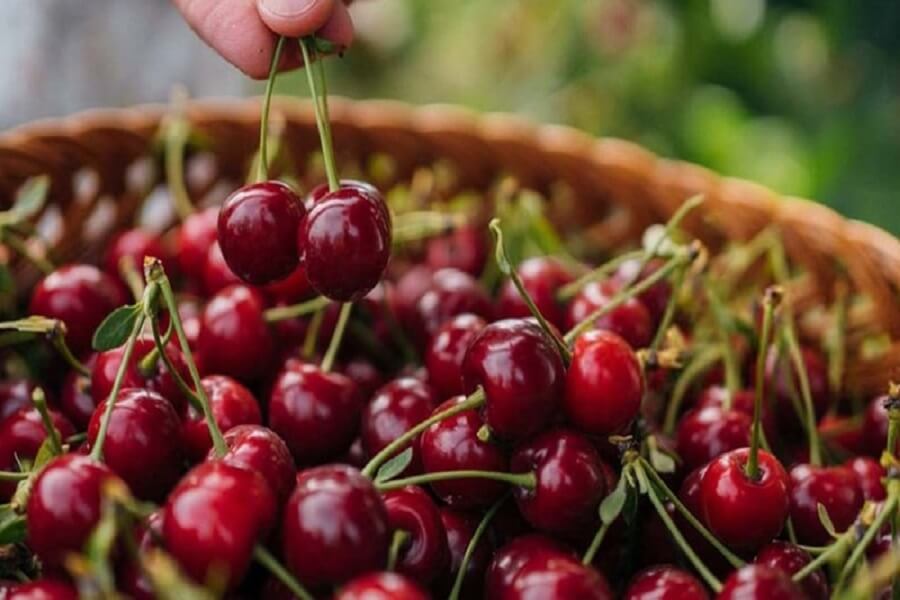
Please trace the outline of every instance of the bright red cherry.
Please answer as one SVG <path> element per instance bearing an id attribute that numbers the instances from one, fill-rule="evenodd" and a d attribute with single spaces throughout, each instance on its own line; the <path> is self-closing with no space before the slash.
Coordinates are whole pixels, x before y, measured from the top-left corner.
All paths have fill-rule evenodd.
<path id="1" fill-rule="evenodd" d="M 387 514 L 383 502 L 369 479 L 352 467 L 340 465 L 328 465 L 307 470 L 298 474 L 296 486 L 283 512 L 281 533 L 283 554 L 287 566 L 302 583 L 314 589 L 341 583 L 359 575 L 383 567 L 387 557 L 389 534 Z"/>
<path id="2" fill-rule="evenodd" d="M 334 600 L 429 600 L 429 594 L 412 581 L 398 574 L 389 572 L 375 572 L 355 578 L 342 587 L 334 596 Z"/>
<path id="3" fill-rule="evenodd" d="M 672 293 L 672 284 L 664 278 L 636 297 L 648 308 L 655 324 L 661 320 L 668 304 Z M 664 261 L 660 259 L 654 259 L 648 262 L 641 272 L 637 273 L 642 259 L 634 259 L 625 262 L 615 274 L 614 279 L 622 285 L 637 283 L 652 275 L 664 265 Z"/>
<path id="4" fill-rule="evenodd" d="M 645 569 L 633 577 L 623 597 L 624 600 L 705 600 L 710 597 L 703 585 L 691 574 L 671 566 L 662 565 Z"/>
<path id="5" fill-rule="evenodd" d="M 807 565 L 813 559 L 806 551 L 795 545 L 788 542 L 775 541 L 761 548 L 754 560 L 755 563 L 779 570 L 790 577 Z M 829 596 L 827 579 L 823 570 L 817 570 L 806 577 L 799 583 L 809 600 L 826 600 Z"/>
<path id="6" fill-rule="evenodd" d="M 21 379 L 9 378 L 0 382 L 0 421 L 24 407 L 30 407 L 32 404 L 32 396 L 35 389 L 40 386 L 33 381 L 26 379 Z"/>
<path id="7" fill-rule="evenodd" d="M 821 523 L 818 513 L 818 504 L 822 505 L 828 514 L 837 532 L 843 532 L 854 523 L 864 502 L 864 497 L 860 487 L 858 478 L 852 470 L 844 466 L 818 467 L 801 463 L 790 470 L 791 487 L 790 492 L 790 516 L 798 541 L 807 545 L 826 545 L 832 538 Z"/>
<path id="8" fill-rule="evenodd" d="M 59 267 L 39 281 L 33 291 L 28 311 L 32 315 L 38 315 L 61 320 L 66 326 L 66 340 L 69 347 L 77 356 L 89 351 L 94 331 L 111 311 L 126 303 L 126 294 L 119 281 L 91 265 L 71 264 Z"/>
<path id="9" fill-rule="evenodd" d="M 212 298 L 203 310 L 201 330 L 196 344 L 207 372 L 232 376 L 242 380 L 251 380 L 259 377 L 265 373 L 273 356 L 274 346 L 272 335 L 263 316 L 264 304 L 262 296 L 258 291 L 243 285 L 236 285 L 223 289 Z"/>
<path id="10" fill-rule="evenodd" d="M 725 581 L 722 589 L 718 595 L 716 600 L 804 600 L 806 596 L 799 586 L 795 583 L 781 570 L 758 564 L 749 564 L 733 572 Z"/>
<path id="11" fill-rule="evenodd" d="M 471 394 L 480 386 L 484 391 L 486 398 L 484 413 L 486 422 L 493 433 L 506 440 L 522 440 L 545 428 L 557 411 L 559 400 L 563 394 L 565 379 L 565 369 L 556 347 L 536 322 L 530 319 L 507 319 L 492 323 L 483 329 L 470 344 L 462 364 L 464 390 Z"/>
<path id="12" fill-rule="evenodd" d="M 210 247 L 202 271 L 202 289 L 206 296 L 211 296 L 231 285 L 242 284 L 243 282 L 230 268 L 226 262 L 218 242 L 214 242 Z"/>
<path id="13" fill-rule="evenodd" d="M 224 439 L 228 449 L 225 455 L 217 459 L 214 449 L 210 449 L 207 460 L 218 460 L 227 464 L 259 473 L 267 481 L 275 495 L 279 506 L 286 500 L 295 483 L 296 468 L 288 447 L 282 439 L 272 431 L 260 425 L 246 424 L 238 425 L 224 433 Z"/>
<path id="14" fill-rule="evenodd" d="M 440 327 L 431 339 L 425 353 L 425 363 L 427 368 L 429 382 L 437 392 L 439 397 L 444 399 L 463 393 L 462 363 L 471 341 L 488 325 L 484 319 L 474 314 L 465 313 L 451 318 Z"/>
<path id="15" fill-rule="evenodd" d="M 436 404 L 434 394 L 428 385 L 417 379 L 410 377 L 401 377 L 390 382 L 381 388 L 363 410 L 361 422 L 361 439 L 366 455 L 373 456 L 414 426 L 431 416 Z M 414 459 L 404 473 L 407 475 L 421 471 L 421 462 L 417 445 L 413 443 Z"/>
<path id="16" fill-rule="evenodd" d="M 218 375 L 204 377 L 200 382 L 208 398 L 214 419 L 223 433 L 239 425 L 259 425 L 262 421 L 261 411 L 253 394 L 245 387 L 230 377 Z M 181 429 L 181 437 L 188 458 L 195 462 L 201 460 L 213 446 L 204 414 L 192 406 L 188 406 Z"/>
<path id="17" fill-rule="evenodd" d="M 297 246 L 297 229 L 305 214 L 303 203 L 289 186 L 279 181 L 267 181 L 243 186 L 228 196 L 219 213 L 217 224 L 217 238 L 226 262 L 233 272 L 246 282 L 255 285 L 262 285 L 286 278 L 297 268 L 299 261 Z"/>
<path id="18" fill-rule="evenodd" d="M 421 347 L 425 347 L 431 338 L 444 323 L 452 317 L 465 313 L 472 313 L 489 321 L 493 318 L 494 309 L 490 298 L 481 284 L 469 274 L 455 269 L 440 269 L 433 274 L 427 287 L 417 298 L 411 309 L 407 313 L 401 312 L 401 316 L 405 315 L 410 333 Z"/>
<path id="19" fill-rule="evenodd" d="M 171 272 L 170 255 L 163 245 L 158 235 L 145 229 L 133 228 L 119 233 L 108 243 L 103 259 L 103 268 L 105 272 L 114 277 L 121 277 L 120 265 L 123 258 L 130 257 L 138 274 L 143 275 L 144 257 L 154 257 L 162 261 L 167 272 Z"/>
<path id="20" fill-rule="evenodd" d="M 691 410 L 684 415 L 678 424 L 676 443 L 678 455 L 682 458 L 687 469 L 698 468 L 728 451 L 749 446 L 752 426 L 752 418 L 744 412 L 736 410 L 726 410 L 721 407 L 709 406 Z"/>
<path id="21" fill-rule="evenodd" d="M 384 502 L 387 512 L 390 529 L 404 531 L 410 536 L 400 551 L 396 570 L 423 584 L 428 584 L 444 571 L 449 563 L 449 551 L 446 532 L 437 506 L 428 493 L 417 487 L 409 487 L 398 490 L 390 491 L 384 495 Z"/>
<path id="22" fill-rule="evenodd" d="M 0 422 L 0 470 L 17 471 L 20 463 L 33 460 L 47 436 L 41 416 L 35 408 L 23 407 Z M 75 433 L 75 429 L 69 421 L 61 414 L 54 410 L 49 410 L 51 421 L 63 440 Z M 17 485 L 13 482 L 0 482 L 0 500 L 8 501 L 15 492 Z"/>
<path id="23" fill-rule="evenodd" d="M 175 255 L 177 259 L 182 273 L 188 278 L 197 281 L 201 280 L 209 249 L 216 241 L 217 233 L 218 207 L 211 207 L 187 216 L 176 231 L 175 238 Z"/>
<path id="24" fill-rule="evenodd" d="M 625 340 L 613 333 L 601 330 L 594 330 L 582 335 L 576 340 L 565 386 L 564 407 L 570 422 L 577 428 L 589 434 L 607 436 L 618 432 L 638 416 L 644 389 L 642 369 L 635 353 Z"/>
<path id="25" fill-rule="evenodd" d="M 478 515 L 458 511 L 448 507 L 439 507 L 440 515 L 446 533 L 450 559 L 450 565 L 435 587 L 448 593 L 452 587 L 455 577 L 461 566 L 463 557 L 479 523 Z M 472 597 L 481 593 L 482 581 L 491 556 L 491 546 L 488 536 L 483 536 L 479 541 L 470 557 L 463 581 L 462 597 Z"/>
<path id="26" fill-rule="evenodd" d="M 886 492 L 883 480 L 886 476 L 885 470 L 878 461 L 869 457 L 858 456 L 847 461 L 844 465 L 851 469 L 855 474 L 859 483 L 859 486 L 865 500 L 869 500 L 877 502 L 886 499 Z"/>
<path id="27" fill-rule="evenodd" d="M 645 306 L 636 298 L 631 298 L 596 321 L 595 327 L 602 330 L 608 330 L 621 336 L 635 349 L 646 347 L 652 340 L 654 333 L 654 325 L 652 316 Z M 607 305 L 620 289 L 619 284 L 611 280 L 590 282 L 578 293 L 569 306 L 567 314 L 566 327 L 570 329 L 586 319 L 595 311 Z"/>
<path id="28" fill-rule="evenodd" d="M 562 263 L 553 257 L 535 257 L 524 260 L 517 268 L 517 272 L 525 289 L 542 315 L 557 328 L 562 329 L 567 326 L 565 305 L 557 299 L 556 295 L 560 288 L 573 281 L 574 277 Z M 531 312 L 511 280 L 507 280 L 501 289 L 498 301 L 498 316 L 502 318 L 525 318 L 531 316 Z"/>
<path id="29" fill-rule="evenodd" d="M 749 455 L 749 449 L 743 448 L 722 455 L 707 467 L 701 479 L 700 498 L 705 522 L 711 531 L 732 548 L 743 550 L 756 550 L 776 537 L 784 526 L 788 514 L 790 481 L 785 470 L 775 457 L 761 449 L 758 454 L 758 475 L 756 480 L 749 478 L 745 470 Z"/>
<path id="30" fill-rule="evenodd" d="M 9 588 L 2 596 L 5 600 L 78 600 L 79 595 L 76 589 L 66 582 L 52 579 L 42 579 L 38 580 L 16 584 Z"/>
<path id="31" fill-rule="evenodd" d="M 425 263 L 435 270 L 446 268 L 458 269 L 476 277 L 481 274 L 487 261 L 488 247 L 484 228 L 471 224 L 467 224 L 456 228 L 444 236 L 433 238 L 427 242 L 425 252 Z"/>

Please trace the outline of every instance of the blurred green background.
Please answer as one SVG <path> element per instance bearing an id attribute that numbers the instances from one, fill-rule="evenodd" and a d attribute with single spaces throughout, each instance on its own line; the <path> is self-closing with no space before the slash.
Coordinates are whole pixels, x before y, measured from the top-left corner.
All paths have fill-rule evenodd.
<path id="1" fill-rule="evenodd" d="M 569 124 L 594 134 L 629 138 L 665 156 L 694 161 L 726 174 L 754 179 L 784 193 L 818 199 L 855 218 L 865 219 L 900 235 L 900 0 L 453 0 L 359 0 L 352 5 L 359 40 L 342 59 L 328 61 L 330 92 L 357 98 L 394 98 L 418 103 L 450 102 L 488 111 L 513 111 L 541 121 Z M 306 95 L 305 80 L 294 73 L 280 82 L 279 92 Z"/>

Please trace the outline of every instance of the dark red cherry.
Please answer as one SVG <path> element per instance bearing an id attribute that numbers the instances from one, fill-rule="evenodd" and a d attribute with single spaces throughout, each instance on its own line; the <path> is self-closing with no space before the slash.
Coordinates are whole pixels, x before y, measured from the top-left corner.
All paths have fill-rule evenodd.
<path id="1" fill-rule="evenodd" d="M 204 308 L 197 348 L 207 372 L 232 376 L 242 380 L 257 379 L 266 372 L 274 352 L 273 338 L 263 315 L 265 307 L 261 293 L 244 285 L 235 285 L 224 289 L 215 295 Z"/>
<path id="2" fill-rule="evenodd" d="M 368 359 L 361 357 L 356 357 L 343 364 L 340 370 L 345 375 L 355 382 L 363 397 L 367 399 L 371 398 L 380 387 L 386 383 L 384 374 Z"/>
<path id="3" fill-rule="evenodd" d="M 80 355 L 91 349 L 91 341 L 95 330 L 109 313 L 126 302 L 126 294 L 119 281 L 91 265 L 79 264 L 71 264 L 59 267 L 39 281 L 33 291 L 28 311 L 32 315 L 38 315 L 61 320 L 66 325 L 66 342 L 74 354 Z"/>
<path id="4" fill-rule="evenodd" d="M 702 466 L 726 452 L 748 446 L 750 442 L 752 423 L 752 417 L 741 411 L 735 410 L 726 410 L 720 407 L 710 406 L 691 410 L 682 417 L 677 428 L 676 446 L 678 454 L 682 459 L 687 469 L 694 469 Z"/>
<path id="5" fill-rule="evenodd" d="M 289 305 L 298 303 L 312 298 L 315 294 L 306 274 L 305 266 L 301 264 L 289 275 L 283 279 L 269 284 L 264 287 L 266 295 L 273 299 L 274 303 L 283 303 Z"/>
<path id="6" fill-rule="evenodd" d="M 239 425 L 259 425 L 262 421 L 261 411 L 253 394 L 245 387 L 230 377 L 218 375 L 205 376 L 201 382 L 208 399 L 214 419 L 223 433 Z M 212 447 L 212 441 L 204 414 L 190 405 L 186 410 L 181 429 L 181 436 L 187 457 L 192 461 L 196 462 L 202 459 Z"/>
<path id="7" fill-rule="evenodd" d="M 761 548 L 754 560 L 755 563 L 781 571 L 788 576 L 792 576 L 808 564 L 813 559 L 806 551 L 795 545 L 788 542 L 775 541 Z M 824 572 L 820 569 L 807 576 L 799 583 L 809 600 L 826 600 L 829 596 L 827 579 Z"/>
<path id="8" fill-rule="evenodd" d="M 625 340 L 613 333 L 601 330 L 594 330 L 582 335 L 576 340 L 567 376 L 564 399 L 564 408 L 571 423 L 580 430 L 590 434 L 607 436 L 618 432 L 638 416 L 644 389 L 642 369 L 635 353 Z"/>
<path id="9" fill-rule="evenodd" d="M 636 297 L 648 308 L 655 324 L 661 320 L 668 304 L 672 293 L 672 284 L 664 278 Z M 664 265 L 664 261 L 660 259 L 653 259 L 637 274 L 642 259 L 634 259 L 625 262 L 615 274 L 614 279 L 622 285 L 626 285 L 632 282 L 637 283 L 651 276 Z"/>
<path id="10" fill-rule="evenodd" d="M 426 347 L 430 339 L 444 323 L 452 317 L 465 313 L 471 313 L 490 321 L 494 311 L 491 300 L 482 285 L 470 275 L 455 269 L 441 269 L 433 274 L 427 289 L 419 295 L 406 317 L 408 322 L 408 327 L 413 337 L 421 347 Z"/>
<path id="11" fill-rule="evenodd" d="M 449 563 L 449 551 L 446 532 L 437 506 L 428 493 L 417 487 L 409 487 L 398 490 L 390 491 L 384 495 L 384 502 L 387 512 L 390 529 L 405 531 L 409 536 L 399 554 L 396 570 L 423 584 L 427 584 L 431 582 L 446 569 Z"/>
<path id="12" fill-rule="evenodd" d="M 225 201 L 219 213 L 217 223 L 217 238 L 224 257 L 230 269 L 245 282 L 255 285 L 262 285 L 286 278 L 297 268 L 299 261 L 297 246 L 297 229 L 305 214 L 305 209 L 301 200 L 288 185 L 274 180 L 246 185 L 233 192 Z"/>
<path id="13" fill-rule="evenodd" d="M 619 335 L 635 349 L 646 347 L 652 340 L 654 333 L 654 323 L 650 313 L 637 297 L 628 300 L 597 320 L 594 326 L 598 329 L 610 331 Z M 587 284 L 570 303 L 567 314 L 566 327 L 570 329 L 586 319 L 595 311 L 607 305 L 620 289 L 619 284 L 610 280 L 605 281 L 594 281 Z"/>
<path id="14" fill-rule="evenodd" d="M 864 429 L 862 420 L 854 417 L 832 414 L 827 414 L 820 419 L 817 427 L 820 439 L 831 448 L 843 455 L 855 455 L 865 453 L 869 437 L 868 431 Z"/>
<path id="15" fill-rule="evenodd" d="M 766 365 L 766 377 L 768 389 L 772 389 L 775 396 L 775 406 L 779 422 L 789 427 L 799 428 L 800 424 L 790 390 L 795 389 L 799 397 L 800 383 L 786 352 L 779 355 L 772 349 L 767 356 Z M 828 384 L 828 371 L 826 359 L 816 350 L 810 347 L 801 347 L 801 355 L 808 377 L 812 401 L 817 418 L 822 416 L 829 407 L 831 399 Z"/>
<path id="16" fill-rule="evenodd" d="M 591 567 L 583 565 L 576 559 L 563 554 L 539 551 L 529 556 L 525 556 L 520 567 L 516 571 L 515 575 L 511 577 L 508 585 L 499 587 L 502 595 L 496 597 L 512 600 L 527 600 L 533 598 L 539 598 L 549 600 L 566 600 L 570 599 L 589 600 L 612 600 L 614 596 L 604 577 Z"/>
<path id="17" fill-rule="evenodd" d="M 301 221 L 297 237 L 298 250 L 305 265 L 309 282 L 320 294 L 338 301 L 351 301 L 363 297 L 380 281 L 390 256 L 392 240 L 391 219 L 382 195 L 376 191 L 347 186 L 329 193 L 313 205 L 305 219 Z"/>
<path id="18" fill-rule="evenodd" d="M 709 598 L 707 591 L 701 583 L 691 574 L 671 566 L 661 565 L 643 570 L 632 578 L 623 597 L 624 600 L 704 600 Z"/>
<path id="19" fill-rule="evenodd" d="M 515 473 L 530 472 L 535 474 L 537 482 L 533 490 L 517 486 L 513 491 L 520 511 L 526 520 L 537 529 L 545 532 L 572 536 L 589 531 L 599 525 L 597 509 L 601 501 L 608 491 L 601 458 L 590 440 L 575 431 L 555 429 L 544 432 L 518 448 L 511 457 L 510 470 Z"/>
<path id="20" fill-rule="evenodd" d="M 439 512 L 446 533 L 450 559 L 449 567 L 436 584 L 437 588 L 448 593 L 452 587 L 456 575 L 461 567 L 463 557 L 479 523 L 479 519 L 477 515 L 459 511 L 446 507 L 440 507 Z M 471 597 L 481 593 L 482 583 L 491 555 L 491 547 L 487 536 L 483 536 L 476 545 L 468 563 L 463 582 L 462 597 Z"/>
<path id="21" fill-rule="evenodd" d="M 413 322 L 411 317 L 414 312 L 414 308 L 419 299 L 430 287 L 433 279 L 433 270 L 419 262 L 409 267 L 396 279 L 392 301 L 394 311 L 402 322 Z"/>
<path id="22" fill-rule="evenodd" d="M 282 371 L 274 383 L 268 404 L 269 418 L 269 427 L 284 439 L 291 451 L 298 465 L 311 465 L 337 459 L 347 451 L 357 436 L 364 402 L 355 383 L 342 373 L 322 371 L 317 365 L 296 363 Z"/>
<path id="23" fill-rule="evenodd" d="M 125 481 L 136 496 L 146 499 L 160 499 L 176 483 L 182 471 L 183 449 L 179 439 L 181 424 L 178 416 L 171 404 L 155 392 L 136 388 L 121 390 L 113 406 L 103 450 L 103 460 L 113 471 Z M 105 400 L 98 405 L 88 427 L 87 441 L 90 448 L 95 443 L 106 406 Z"/>
<path id="24" fill-rule="evenodd" d="M 185 218 L 175 235 L 175 255 L 178 261 L 181 271 L 187 278 L 197 281 L 201 280 L 209 249 L 217 240 L 217 231 L 218 207 L 211 207 L 192 214 Z"/>
<path id="25" fill-rule="evenodd" d="M 564 265 L 553 257 L 535 257 L 524 260 L 517 268 L 517 272 L 526 291 L 534 302 L 540 313 L 551 323 L 561 330 L 567 326 L 565 306 L 556 296 L 560 288 L 573 281 L 574 277 Z M 507 280 L 501 289 L 498 301 L 498 316 L 502 318 L 523 318 L 531 316 L 531 312 L 511 280 Z"/>
<path id="26" fill-rule="evenodd" d="M 862 429 L 864 433 L 863 446 L 867 454 L 874 457 L 879 457 L 887 448 L 887 436 L 889 421 L 886 405 L 890 396 L 882 395 L 870 401 L 866 408 L 863 417 Z"/>
<path id="27" fill-rule="evenodd" d="M 451 318 L 438 329 L 428 345 L 425 354 L 425 362 L 428 372 L 429 383 L 434 387 L 439 397 L 444 399 L 463 393 L 462 363 L 466 352 L 472 341 L 487 324 L 485 320 L 477 315 L 465 313 Z"/>
<path id="28" fill-rule="evenodd" d="M 885 470 L 878 461 L 872 458 L 860 456 L 848 460 L 844 465 L 851 469 L 855 474 L 859 483 L 859 486 L 865 500 L 869 500 L 877 502 L 886 499 L 886 492 L 883 479 L 884 480 L 886 476 Z"/>
<path id="29" fill-rule="evenodd" d="M 167 273 L 171 273 L 170 255 L 163 245 L 158 235 L 145 229 L 135 228 L 118 233 L 107 245 L 103 260 L 103 269 L 113 277 L 121 277 L 120 265 L 123 258 L 130 257 L 138 274 L 142 276 L 145 257 L 153 257 L 161 260 Z"/>
<path id="30" fill-rule="evenodd" d="M 200 464 L 187 473 L 169 495 L 164 507 L 163 522 L 163 545 L 189 575 L 199 582 L 204 582 L 212 574 L 224 575 L 229 587 L 236 585 L 243 577 L 250 563 L 254 545 L 265 536 L 272 526 L 277 510 L 275 497 L 268 484 L 260 474 L 218 461 L 208 461 Z"/>
<path id="31" fill-rule="evenodd" d="M 530 534 L 517 537 L 494 553 L 485 578 L 484 598 L 504 598 L 521 572 L 531 560 L 548 559 L 556 559 L 561 561 L 574 560 L 574 555 L 564 546 L 552 539 L 538 534 Z"/>
<path id="32" fill-rule="evenodd" d="M 274 493 L 280 507 L 294 487 L 296 470 L 293 459 L 285 442 L 274 432 L 260 425 L 246 424 L 237 426 L 224 433 L 224 438 L 229 451 L 217 460 L 223 463 L 256 472 L 263 476 Z M 216 460 L 215 450 L 211 448 L 206 460 Z"/>
<path id="33" fill-rule="evenodd" d="M 49 579 L 42 579 L 23 583 L 15 584 L 7 590 L 5 594 L 0 594 L 6 600 L 78 600 L 79 595 L 76 589 L 70 584 L 59 580 Z"/>
<path id="34" fill-rule="evenodd" d="M 689 544 L 714 573 L 721 575 L 729 573 L 733 568 L 715 548 L 672 506 L 673 520 Z M 702 503 L 701 492 L 702 479 L 708 465 L 705 465 L 688 473 L 682 482 L 678 492 L 678 498 L 693 516 L 703 523 L 705 519 Z M 673 552 L 679 552 L 670 539 L 670 535 L 661 523 L 665 537 L 669 542 Z"/>
<path id="35" fill-rule="evenodd" d="M 80 431 L 85 430 L 96 407 L 96 403 L 91 392 L 91 378 L 73 369 L 68 372 L 63 380 L 59 398 L 59 409 L 76 427 Z M 89 370 L 93 370 L 97 354 L 91 354 L 84 364 Z"/>
<path id="36" fill-rule="evenodd" d="M 0 382 L 0 421 L 24 407 L 30 407 L 32 404 L 32 395 L 35 389 L 40 386 L 34 382 L 28 379 L 9 378 Z"/>
<path id="37" fill-rule="evenodd" d="M 545 428 L 555 414 L 564 389 L 565 369 L 556 347 L 536 322 L 530 319 L 506 319 L 487 325 L 472 341 L 464 357 L 462 367 L 464 390 L 471 395 L 480 385 L 486 394 L 485 420 L 492 432 L 506 440 L 522 440 Z"/>
<path id="38" fill-rule="evenodd" d="M 298 475 L 296 486 L 284 510 L 281 529 L 283 555 L 287 566 L 302 583 L 314 589 L 342 583 L 361 574 L 382 568 L 387 558 L 389 531 L 387 515 L 383 502 L 369 479 L 352 467 L 340 465 L 328 465 L 303 471 Z"/>
<path id="39" fill-rule="evenodd" d="M 806 596 L 799 586 L 793 582 L 789 576 L 779 569 L 757 564 L 749 564 L 735 571 L 724 581 L 722 589 L 718 595 L 716 600 L 804 600 Z"/>
<path id="40" fill-rule="evenodd" d="M 865 501 L 857 477 L 852 470 L 844 466 L 818 467 L 807 464 L 801 464 L 792 468 L 790 472 L 791 487 L 790 494 L 790 516 L 798 541 L 803 544 L 816 546 L 828 544 L 832 538 L 821 523 L 818 513 L 818 504 L 822 505 L 828 514 L 837 532 L 842 532 L 852 525 Z"/>
<path id="41" fill-rule="evenodd" d="M 475 410 L 467 410 L 432 425 L 420 435 L 419 444 L 422 462 L 425 472 L 464 470 L 483 470 L 501 472 L 506 471 L 507 459 L 500 447 L 494 443 L 481 441 L 477 434 L 483 423 Z M 485 479 L 468 478 L 435 482 L 430 485 L 432 489 L 445 503 L 458 508 L 467 508 L 488 505 L 500 497 L 507 487 L 502 483 Z M 460 396 L 448 400 L 436 408 L 434 412 L 439 412 L 465 400 Z"/>
<path id="42" fill-rule="evenodd" d="M 727 387 L 720 385 L 711 385 L 706 387 L 700 392 L 695 405 L 696 409 L 711 407 L 724 408 L 728 402 L 728 392 Z M 755 391 L 751 389 L 738 389 L 731 400 L 731 407 L 734 411 L 741 412 L 752 418 L 755 400 Z M 764 432 L 769 436 L 773 436 L 777 434 L 774 415 L 768 410 L 765 401 L 762 407 L 761 421 Z"/>
<path id="43" fill-rule="evenodd" d="M 453 268 L 463 271 L 475 277 L 480 276 L 486 263 L 488 254 L 488 245 L 485 236 L 485 229 L 471 224 L 467 224 L 456 228 L 446 235 L 434 238 L 427 242 L 425 252 L 425 263 L 433 269 Z M 513 316 L 526 316 L 524 315 L 509 315 Z"/>
<path id="44" fill-rule="evenodd" d="M 304 204 L 307 211 L 311 211 L 313 207 L 330 195 L 329 183 L 324 182 L 315 186 L 308 192 L 304 198 Z M 346 188 L 356 190 L 363 194 L 374 195 L 379 195 L 380 193 L 374 185 L 364 181 L 352 179 L 340 179 L 339 184 L 341 188 Z M 385 218 L 389 218 L 390 214 L 386 203 L 379 205 L 384 211 Z"/>
<path id="45" fill-rule="evenodd" d="M 357 577 L 340 588 L 332 600 L 429 600 L 430 595 L 411 580 L 392 572 L 376 572 Z"/>
<path id="46" fill-rule="evenodd" d="M 13 471 L 19 471 L 18 465 L 33 460 L 47 436 L 42 419 L 37 410 L 33 408 L 23 407 L 0 422 L 0 470 Z M 75 429 L 69 421 L 60 413 L 51 409 L 49 413 L 54 426 L 63 440 L 75 433 Z M 16 491 L 16 482 L 0 482 L 0 500 L 8 501 Z"/>
<path id="47" fill-rule="evenodd" d="M 230 268 L 226 262 L 218 242 L 214 242 L 209 248 L 202 272 L 202 290 L 206 296 L 212 296 L 228 286 L 238 284 L 244 283 Z"/>
<path id="48" fill-rule="evenodd" d="M 755 480 L 750 478 L 745 471 L 750 449 L 743 448 L 728 452 L 710 463 L 701 478 L 700 499 L 706 526 L 725 543 L 738 550 L 754 551 L 774 539 L 783 528 L 788 515 L 790 482 L 787 473 L 775 457 L 761 449 L 758 454 L 758 475 Z"/>
<path id="49" fill-rule="evenodd" d="M 105 465 L 81 454 L 66 454 L 50 460 L 35 480 L 27 502 L 27 544 L 42 562 L 45 567 L 61 567 L 66 556 L 73 552 L 81 552 L 88 538 L 93 531 L 101 515 L 102 491 L 105 484 L 117 476 Z"/>
<path id="50" fill-rule="evenodd" d="M 363 448 L 368 456 L 373 456 L 414 426 L 431 416 L 436 404 L 434 394 L 428 385 L 417 379 L 410 377 L 401 377 L 390 382 L 381 388 L 363 410 L 361 422 L 361 437 Z M 405 471 L 406 475 L 421 472 L 421 462 L 417 445 L 413 443 L 414 453 L 413 460 Z"/>

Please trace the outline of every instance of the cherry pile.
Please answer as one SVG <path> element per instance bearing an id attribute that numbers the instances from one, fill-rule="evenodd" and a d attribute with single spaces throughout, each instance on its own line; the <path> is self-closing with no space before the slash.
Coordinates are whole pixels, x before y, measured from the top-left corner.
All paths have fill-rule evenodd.
<path id="1" fill-rule="evenodd" d="M 30 292 L 27 308 L 0 327 L 8 371 L 0 395 L 0 598 L 331 598 L 342 600 L 496 599 L 501 600 L 799 599 L 888 597 L 900 568 L 894 539 L 900 496 L 895 452 L 900 426 L 900 388 L 874 399 L 855 398 L 840 389 L 848 297 L 842 292 L 829 310 L 836 341 L 826 348 L 802 334 L 791 298 L 792 273 L 773 231 L 713 256 L 679 226 L 701 199 L 687 200 L 669 222 L 647 229 L 642 245 L 605 258 L 572 256 L 534 203 L 535 193 L 502 185 L 473 204 L 435 199 L 433 210 L 409 209 L 411 187 L 401 182 L 386 196 L 369 183 L 337 177 L 316 40 L 300 40 L 317 116 L 328 183 L 304 181 L 304 189 L 268 176 L 266 95 L 254 181 L 235 190 L 221 206 L 188 212 L 169 232 L 132 228 L 110 239 L 100 263 L 53 266 L 23 243 L 9 245 L 46 273 Z M 46 191 L 46 180 L 34 180 L 0 221 L 2 239 L 18 239 Z"/>

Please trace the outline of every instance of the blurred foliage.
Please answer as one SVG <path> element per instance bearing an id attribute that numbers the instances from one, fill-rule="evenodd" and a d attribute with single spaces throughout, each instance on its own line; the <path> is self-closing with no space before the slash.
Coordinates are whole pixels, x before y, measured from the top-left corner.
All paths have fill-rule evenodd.
<path id="1" fill-rule="evenodd" d="M 664 155 L 697 162 L 723 173 L 754 179 L 784 193 L 820 199 L 844 213 L 900 232 L 900 58 L 900 2 L 893 0 L 456 0 L 358 0 L 353 7 L 359 42 L 340 60 L 328 61 L 331 92 L 356 98 L 393 98 L 418 103 L 456 103 L 487 111 L 513 111 L 547 122 L 566 123 L 595 134 L 628 138 Z M 304 81 L 293 74 L 278 85 L 282 92 L 306 94 Z"/>

